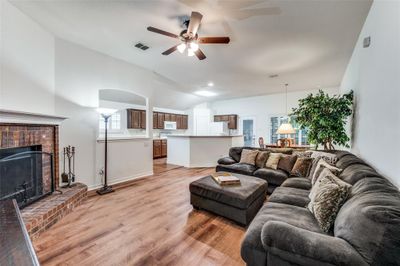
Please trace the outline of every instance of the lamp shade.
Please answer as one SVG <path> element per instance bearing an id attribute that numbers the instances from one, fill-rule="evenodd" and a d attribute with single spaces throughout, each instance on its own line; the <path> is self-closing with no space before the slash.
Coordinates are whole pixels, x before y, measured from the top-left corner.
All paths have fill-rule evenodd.
<path id="1" fill-rule="evenodd" d="M 97 108 L 96 111 L 104 117 L 109 117 L 113 114 L 118 111 L 117 109 L 105 108 Z"/>
<path id="2" fill-rule="evenodd" d="M 284 123 L 280 125 L 276 133 L 277 134 L 292 134 L 296 133 L 295 129 L 293 127 L 290 123 Z"/>

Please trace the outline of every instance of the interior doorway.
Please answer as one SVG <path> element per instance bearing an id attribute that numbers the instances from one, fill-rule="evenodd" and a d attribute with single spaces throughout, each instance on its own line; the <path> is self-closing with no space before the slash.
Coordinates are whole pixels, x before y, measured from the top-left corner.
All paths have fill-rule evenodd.
<path id="1" fill-rule="evenodd" d="M 255 119 L 253 118 L 243 118 L 242 123 L 242 128 L 244 140 L 244 146 L 249 147 L 254 147 L 255 145 Z"/>

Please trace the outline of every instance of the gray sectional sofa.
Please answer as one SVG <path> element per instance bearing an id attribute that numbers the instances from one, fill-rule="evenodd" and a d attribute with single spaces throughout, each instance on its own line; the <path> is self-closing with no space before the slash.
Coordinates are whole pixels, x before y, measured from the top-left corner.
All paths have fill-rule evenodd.
<path id="1" fill-rule="evenodd" d="M 216 169 L 217 172 L 222 171 L 227 172 L 231 172 L 246 175 L 255 176 L 262 179 L 266 180 L 268 183 L 268 194 L 271 194 L 274 189 L 279 186 L 287 179 L 289 175 L 285 171 L 278 169 L 277 170 L 264 168 L 258 168 L 257 166 L 246 164 L 240 163 L 241 154 L 243 149 L 249 149 L 263 151 L 277 152 L 285 154 L 292 154 L 293 150 L 289 148 L 268 148 L 264 149 L 249 147 L 232 147 L 229 151 L 229 156 L 219 159 Z"/>
<path id="2" fill-rule="evenodd" d="M 293 265 L 375 265 L 400 265 L 400 193 L 398 188 L 362 160 L 349 152 L 340 151 L 336 152 L 338 159 L 336 166 L 343 169 L 339 177 L 353 186 L 349 197 L 338 213 L 332 233 L 326 233 L 322 231 L 312 213 L 305 207 L 309 201 L 308 195 L 312 187 L 308 178 L 287 178 L 272 194 L 257 214 L 249 226 L 241 247 L 241 256 L 248 265 L 266 265 L 270 266 Z"/>

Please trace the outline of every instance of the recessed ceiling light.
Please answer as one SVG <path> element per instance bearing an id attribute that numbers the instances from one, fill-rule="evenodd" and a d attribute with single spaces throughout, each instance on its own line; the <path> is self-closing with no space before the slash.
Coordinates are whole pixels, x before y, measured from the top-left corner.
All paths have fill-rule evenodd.
<path id="1" fill-rule="evenodd" d="M 206 97 L 210 97 L 218 95 L 214 92 L 209 91 L 205 90 L 198 90 L 200 91 L 196 91 L 195 94 Z"/>
<path id="2" fill-rule="evenodd" d="M 209 82 L 207 85 L 210 87 L 214 86 L 214 83 L 213 82 Z"/>

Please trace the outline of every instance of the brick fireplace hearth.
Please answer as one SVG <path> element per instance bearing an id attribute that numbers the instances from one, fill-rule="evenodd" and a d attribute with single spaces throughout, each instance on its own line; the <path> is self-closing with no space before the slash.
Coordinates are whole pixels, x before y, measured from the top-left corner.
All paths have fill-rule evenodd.
<path id="1" fill-rule="evenodd" d="M 66 118 L 60 117 L 3 110 L 0 109 L 0 149 L 4 149 L 34 146 L 40 146 L 42 152 L 53 154 L 53 166 L 54 186 L 55 192 L 32 203 L 21 210 L 22 216 L 28 232 L 32 239 L 36 238 L 43 232 L 62 218 L 83 202 L 87 196 L 87 186 L 83 184 L 78 183 L 71 188 L 61 188 L 59 182 L 60 182 L 59 167 L 59 128 L 58 124 Z M 50 159 L 43 157 L 42 165 L 43 167 L 41 176 L 43 180 L 43 189 L 51 192 L 51 168 Z"/>

